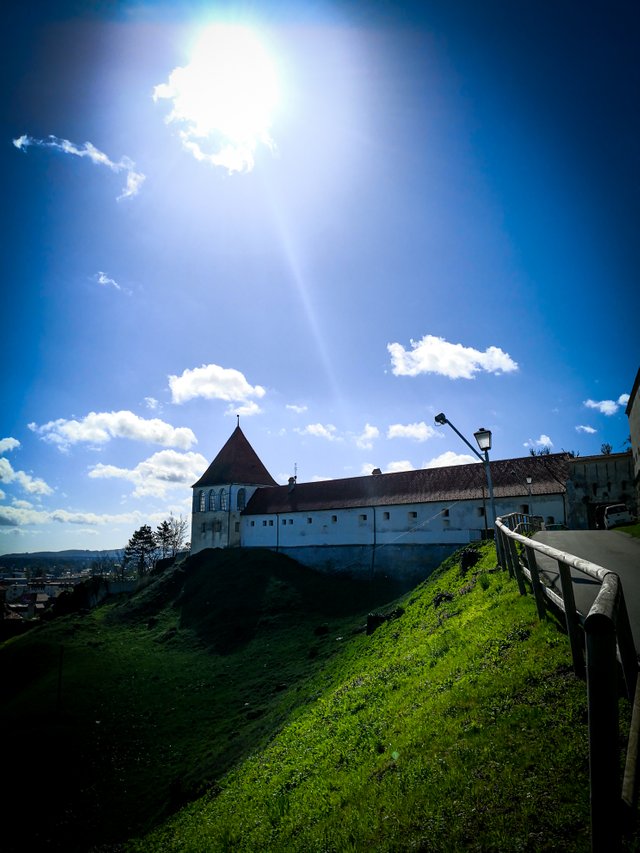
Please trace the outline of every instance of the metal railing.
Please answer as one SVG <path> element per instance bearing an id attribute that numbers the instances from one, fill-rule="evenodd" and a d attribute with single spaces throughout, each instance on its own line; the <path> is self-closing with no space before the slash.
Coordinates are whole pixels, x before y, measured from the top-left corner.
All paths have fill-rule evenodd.
<path id="1" fill-rule="evenodd" d="M 521 595 L 527 594 L 527 582 L 531 587 L 540 619 L 546 619 L 548 608 L 564 619 L 570 644 L 574 670 L 579 677 L 586 677 L 587 684 L 591 829 L 592 850 L 596 853 L 614 851 L 620 848 L 622 826 L 637 804 L 637 772 L 640 723 L 640 697 L 637 656 L 619 575 L 603 567 L 531 539 L 529 535 L 539 529 L 538 519 L 515 513 L 496 520 L 496 545 L 499 562 L 516 581 Z M 634 704 L 624 774 L 620 780 L 619 716 L 620 672 L 627 697 Z M 587 615 L 576 610 L 571 574 L 572 569 L 598 582 L 600 589 Z M 547 575 L 537 566 L 536 553 L 551 558 L 558 565 L 561 595 L 544 582 Z"/>

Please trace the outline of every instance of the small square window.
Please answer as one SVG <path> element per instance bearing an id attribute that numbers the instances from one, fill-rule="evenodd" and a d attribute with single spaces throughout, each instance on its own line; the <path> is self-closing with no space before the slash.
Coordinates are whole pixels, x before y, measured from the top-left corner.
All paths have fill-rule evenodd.
<path id="1" fill-rule="evenodd" d="M 240 528 L 240 522 L 235 522 L 235 531 L 236 533 L 239 532 Z"/>
<path id="2" fill-rule="evenodd" d="M 331 519 L 332 523 L 337 523 L 337 517 L 336 515 L 332 515 Z"/>
<path id="3" fill-rule="evenodd" d="M 408 515 L 409 519 L 417 519 L 417 511 L 409 511 Z"/>
<path id="4" fill-rule="evenodd" d="M 389 520 L 390 518 L 390 514 L 388 511 L 384 511 L 386 512 L 383 512 L 383 520 Z"/>
<path id="5" fill-rule="evenodd" d="M 448 518 L 449 516 L 449 509 L 447 508 L 442 511 L 442 514 L 444 518 Z"/>
<path id="6" fill-rule="evenodd" d="M 367 514 L 362 514 L 360 515 L 359 516 L 359 521 L 362 522 L 366 522 L 367 520 Z"/>
<path id="7" fill-rule="evenodd" d="M 267 525 L 267 521 L 266 519 L 262 521 L 262 525 L 266 527 Z"/>
<path id="8" fill-rule="evenodd" d="M 282 519 L 281 522 L 282 525 L 286 525 L 287 524 L 287 520 L 286 519 Z"/>
<path id="9" fill-rule="evenodd" d="M 477 515 L 480 517 L 484 517 L 485 515 L 485 508 L 483 507 L 478 507 L 477 510 Z"/>
<path id="10" fill-rule="evenodd" d="M 272 519 L 270 519 L 269 522 L 269 526 L 273 527 L 274 523 Z"/>
<path id="11" fill-rule="evenodd" d="M 307 517 L 307 524 L 311 524 L 313 520 L 312 517 Z"/>
<path id="12" fill-rule="evenodd" d="M 255 522 L 253 519 L 250 523 L 250 526 L 253 527 L 255 526 Z"/>

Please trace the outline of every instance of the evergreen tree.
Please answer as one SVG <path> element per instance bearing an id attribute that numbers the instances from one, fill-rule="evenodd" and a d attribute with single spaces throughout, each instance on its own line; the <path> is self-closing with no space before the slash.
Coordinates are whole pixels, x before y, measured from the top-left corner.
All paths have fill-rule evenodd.
<path id="1" fill-rule="evenodd" d="M 146 575 L 153 567 L 155 563 L 157 554 L 157 544 L 155 535 L 149 525 L 144 525 L 136 530 L 125 547 L 124 558 L 124 562 L 125 566 L 133 565 L 139 577 Z"/>

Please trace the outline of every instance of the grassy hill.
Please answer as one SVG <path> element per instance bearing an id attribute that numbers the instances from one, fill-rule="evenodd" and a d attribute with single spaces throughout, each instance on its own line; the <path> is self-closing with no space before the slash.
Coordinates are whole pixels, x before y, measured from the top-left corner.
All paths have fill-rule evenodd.
<path id="1" fill-rule="evenodd" d="M 427 582 L 398 598 L 399 589 L 319 575 L 271 552 L 204 552 L 165 572 L 138 595 L 53 622 L 0 646 L 2 729 L 5 739 L 4 831 L 12 820 L 20 829 L 14 849 L 81 851 L 218 851 L 589 850 L 585 686 L 571 674 L 568 642 L 553 623 L 538 624 L 531 599 L 522 599 L 506 574 L 495 570 L 493 546 L 484 545 L 479 563 L 463 575 L 455 556 Z M 364 630 L 371 610 L 388 616 L 372 634 Z"/>

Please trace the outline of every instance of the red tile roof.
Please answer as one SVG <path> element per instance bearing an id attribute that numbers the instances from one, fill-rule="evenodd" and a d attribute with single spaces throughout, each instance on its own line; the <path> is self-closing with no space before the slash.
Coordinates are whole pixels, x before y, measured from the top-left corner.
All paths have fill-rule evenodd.
<path id="1" fill-rule="evenodd" d="M 243 514 L 261 514 L 403 504 L 437 501 L 480 499 L 488 494 L 484 466 L 478 463 L 453 466 L 298 484 L 256 490 Z M 527 476 L 532 478 L 531 495 L 539 495 L 565 493 L 568 476 L 567 458 L 565 454 L 550 454 L 490 462 L 495 498 L 528 495 Z"/>
<path id="2" fill-rule="evenodd" d="M 239 484 L 273 486 L 277 486 L 276 482 L 269 473 L 246 438 L 244 434 L 238 425 L 228 440 L 200 479 L 194 484 L 192 488 L 224 484 Z"/>

